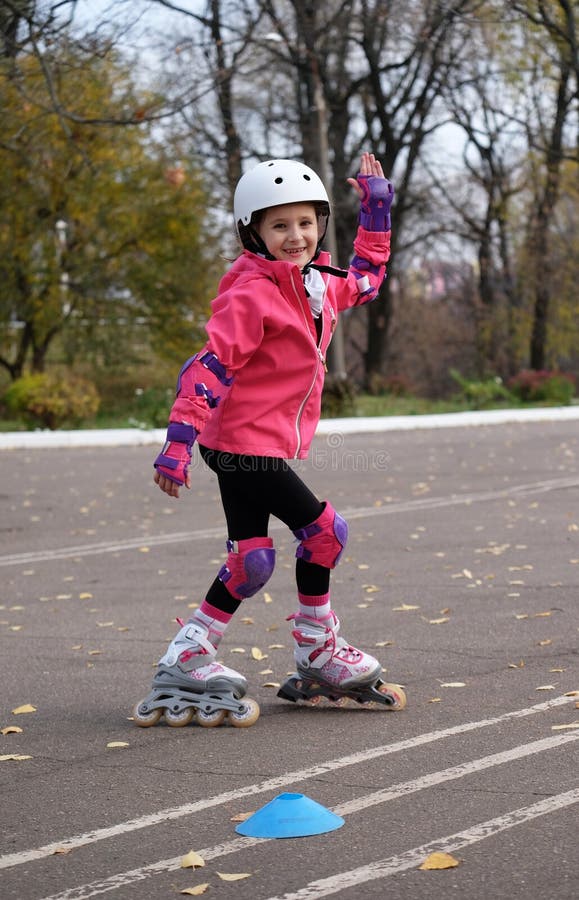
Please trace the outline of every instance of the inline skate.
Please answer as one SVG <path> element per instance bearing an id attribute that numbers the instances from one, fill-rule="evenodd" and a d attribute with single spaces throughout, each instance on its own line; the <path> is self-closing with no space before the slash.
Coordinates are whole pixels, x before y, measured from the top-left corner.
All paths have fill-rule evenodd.
<path id="1" fill-rule="evenodd" d="M 375 658 L 351 646 L 339 635 L 339 620 L 333 611 L 324 619 L 314 619 L 300 613 L 288 617 L 295 623 L 292 632 L 295 643 L 294 655 L 298 672 L 290 676 L 278 691 L 278 697 L 295 702 L 300 701 L 313 706 L 325 699 L 332 705 L 341 706 L 351 700 L 365 707 L 381 706 L 391 710 L 402 710 L 406 704 L 406 695 L 400 685 L 385 683 L 380 679 L 381 665 Z"/>
<path id="2" fill-rule="evenodd" d="M 182 627 L 159 662 L 158 669 L 153 680 L 151 692 L 135 706 L 133 718 L 138 727 L 150 727 L 156 725 L 164 714 L 165 723 L 172 727 L 184 727 L 194 720 L 203 727 L 214 727 L 222 724 L 226 718 L 234 727 L 249 727 L 257 721 L 260 710 L 256 701 L 245 697 L 247 686 L 246 679 L 239 673 L 215 661 L 217 647 L 208 639 L 208 629 L 198 622 L 181 623 Z"/>

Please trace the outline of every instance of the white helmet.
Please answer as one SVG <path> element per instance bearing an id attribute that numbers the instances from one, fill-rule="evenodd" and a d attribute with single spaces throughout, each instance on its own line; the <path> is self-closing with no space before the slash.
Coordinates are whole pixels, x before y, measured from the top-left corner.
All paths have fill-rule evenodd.
<path id="1" fill-rule="evenodd" d="M 319 255 L 321 243 L 325 235 L 330 209 L 328 194 L 320 178 L 311 168 L 300 162 L 283 159 L 272 159 L 259 164 L 244 174 L 238 182 L 234 196 L 234 219 L 241 243 L 247 249 L 272 259 L 265 245 L 251 224 L 252 215 L 262 209 L 298 202 L 310 202 L 315 204 L 318 220 L 319 238 L 314 259 Z"/>
<path id="2" fill-rule="evenodd" d="M 242 176 L 237 185 L 234 197 L 234 216 L 236 224 L 240 222 L 244 225 L 249 225 L 253 213 L 262 209 L 297 202 L 323 202 L 329 204 L 329 199 L 325 188 L 319 176 L 310 168 L 301 162 L 283 159 L 274 159 L 260 163 Z"/>

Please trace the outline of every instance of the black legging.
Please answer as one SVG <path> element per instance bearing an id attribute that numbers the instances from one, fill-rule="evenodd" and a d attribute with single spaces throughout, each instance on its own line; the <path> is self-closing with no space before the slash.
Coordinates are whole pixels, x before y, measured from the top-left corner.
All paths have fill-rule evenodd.
<path id="1" fill-rule="evenodd" d="M 217 475 L 230 540 L 236 541 L 267 536 L 269 519 L 272 514 L 294 531 L 315 521 L 323 510 L 323 505 L 307 486 L 282 458 L 239 455 L 213 450 L 200 445 L 200 453 L 205 462 Z M 296 565 L 296 579 L 298 591 L 307 595 L 323 595 L 329 591 L 330 569 L 297 558 Z M 207 595 L 207 600 L 214 606 L 227 612 L 234 612 L 240 602 L 231 596 L 218 577 L 213 583 Z"/>

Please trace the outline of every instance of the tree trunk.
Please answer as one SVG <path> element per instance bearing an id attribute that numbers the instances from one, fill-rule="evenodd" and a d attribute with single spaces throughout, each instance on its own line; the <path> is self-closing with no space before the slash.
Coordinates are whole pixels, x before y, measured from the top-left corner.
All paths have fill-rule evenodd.
<path id="1" fill-rule="evenodd" d="M 212 0 L 211 7 L 211 32 L 216 54 L 217 67 L 216 76 L 216 90 L 225 140 L 225 153 L 227 177 L 227 181 L 232 199 L 237 183 L 241 176 L 241 141 L 235 125 L 234 117 L 232 88 L 233 78 L 233 71 L 227 63 L 221 29 L 221 15 L 222 11 L 220 0 Z"/>
<path id="2" fill-rule="evenodd" d="M 388 334 L 392 311 L 390 283 L 387 279 L 383 284 L 378 296 L 368 307 L 368 342 L 365 360 L 365 370 L 366 382 L 369 383 L 373 375 L 383 375 L 385 366 L 388 343 Z"/>
<path id="3" fill-rule="evenodd" d="M 545 368 L 546 360 L 546 350 L 548 317 L 550 301 L 550 290 L 547 280 L 547 273 L 543 273 L 543 280 L 537 287 L 535 293 L 534 315 L 530 347 L 530 367 L 535 370 L 541 370 Z"/>

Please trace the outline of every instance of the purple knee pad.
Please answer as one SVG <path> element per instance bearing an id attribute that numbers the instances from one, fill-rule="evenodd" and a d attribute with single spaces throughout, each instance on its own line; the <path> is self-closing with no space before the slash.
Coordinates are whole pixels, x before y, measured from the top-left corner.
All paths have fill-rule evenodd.
<path id="1" fill-rule="evenodd" d="M 238 542 L 227 541 L 228 556 L 226 562 L 222 567 L 218 576 L 231 595 L 237 599 L 244 599 L 252 596 L 262 588 L 272 575 L 275 564 L 275 552 L 272 539 L 263 537 L 242 540 Z"/>
<path id="2" fill-rule="evenodd" d="M 336 566 L 346 545 L 348 536 L 348 525 L 344 518 L 337 513 L 330 503 L 326 500 L 324 510 L 314 522 L 307 526 L 292 532 L 301 541 L 296 551 L 296 556 L 306 561 L 332 569 Z"/>

